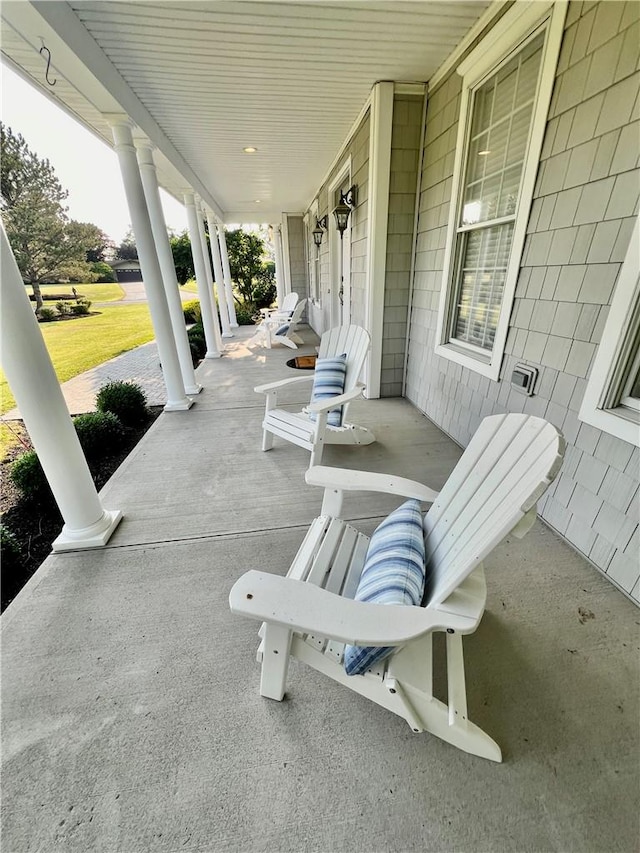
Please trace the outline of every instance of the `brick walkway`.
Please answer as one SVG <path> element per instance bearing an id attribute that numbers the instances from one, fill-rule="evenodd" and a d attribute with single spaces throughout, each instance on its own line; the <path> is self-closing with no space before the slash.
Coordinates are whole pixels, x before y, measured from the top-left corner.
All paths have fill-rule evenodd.
<path id="1" fill-rule="evenodd" d="M 162 405 L 166 403 L 167 397 L 159 361 L 156 342 L 153 341 L 114 358 L 61 384 L 62 391 L 71 415 L 95 411 L 95 398 L 100 387 L 110 381 L 118 380 L 135 382 L 140 385 L 147 395 L 148 405 Z M 5 420 L 15 420 L 21 417 L 17 408 L 6 413 L 1 419 Z"/>

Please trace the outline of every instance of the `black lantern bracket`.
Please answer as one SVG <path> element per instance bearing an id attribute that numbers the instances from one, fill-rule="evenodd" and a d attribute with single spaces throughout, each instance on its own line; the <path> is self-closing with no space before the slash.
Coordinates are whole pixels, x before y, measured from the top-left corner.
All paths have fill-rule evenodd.
<path id="1" fill-rule="evenodd" d="M 327 214 L 321 218 L 316 220 L 316 228 L 312 232 L 313 237 L 315 245 L 319 249 L 321 245 L 324 233 L 327 229 Z"/>
<path id="2" fill-rule="evenodd" d="M 356 207 L 357 203 L 356 197 L 357 191 L 355 183 L 345 192 L 340 192 L 340 201 L 333 211 L 336 222 L 336 226 L 342 239 L 347 226 L 349 217 L 352 210 Z"/>

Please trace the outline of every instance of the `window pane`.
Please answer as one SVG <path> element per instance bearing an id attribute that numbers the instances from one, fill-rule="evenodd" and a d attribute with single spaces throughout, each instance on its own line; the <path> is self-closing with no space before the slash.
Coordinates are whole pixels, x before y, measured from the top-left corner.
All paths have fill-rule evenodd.
<path id="1" fill-rule="evenodd" d="M 464 185 L 464 200 L 461 225 L 485 222 L 515 212 L 529 134 L 544 37 L 542 33 L 529 44 L 474 93 L 471 124 L 472 128 Z M 503 181 L 509 185 L 503 187 Z"/>
<path id="2" fill-rule="evenodd" d="M 470 231 L 463 235 L 458 277 L 458 292 L 452 332 L 453 338 L 490 350 L 492 346 L 499 317 L 514 224 L 507 223 L 502 225 Z"/>

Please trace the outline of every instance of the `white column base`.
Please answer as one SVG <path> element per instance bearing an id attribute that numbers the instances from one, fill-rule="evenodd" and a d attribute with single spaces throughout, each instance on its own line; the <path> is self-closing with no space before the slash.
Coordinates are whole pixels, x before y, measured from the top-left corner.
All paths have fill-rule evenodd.
<path id="1" fill-rule="evenodd" d="M 221 336 L 223 337 L 221 338 L 230 338 L 234 337 L 233 333 L 229 332 L 223 332 Z"/>
<path id="2" fill-rule="evenodd" d="M 191 395 L 195 395 L 199 394 L 203 390 L 203 386 L 198 384 L 194 385 L 190 385 L 185 387 L 185 393 L 190 396 Z"/>
<path id="3" fill-rule="evenodd" d="M 61 533 L 52 544 L 52 549 L 54 553 L 76 550 L 94 549 L 103 547 L 107 542 L 123 517 L 122 511 L 116 510 L 105 510 L 102 518 L 97 522 L 89 527 L 74 531 L 65 530 L 66 524 Z"/>
<path id="4" fill-rule="evenodd" d="M 205 356 L 203 357 L 206 359 L 216 359 L 221 357 L 221 353 L 219 352 L 207 352 Z"/>
<path id="5" fill-rule="evenodd" d="M 163 412 L 186 411 L 193 405 L 194 401 L 188 398 L 184 398 L 186 399 L 174 402 L 168 402 L 163 408 Z"/>
<path id="6" fill-rule="evenodd" d="M 234 328 L 239 328 L 239 325 L 240 324 L 231 322 L 230 325 L 231 328 L 236 329 Z"/>

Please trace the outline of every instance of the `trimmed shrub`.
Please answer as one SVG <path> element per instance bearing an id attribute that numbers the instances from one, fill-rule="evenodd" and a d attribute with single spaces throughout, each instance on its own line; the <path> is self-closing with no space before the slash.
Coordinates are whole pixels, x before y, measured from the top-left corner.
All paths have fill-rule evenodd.
<path id="1" fill-rule="evenodd" d="M 9 563 L 12 567 L 16 566 L 20 555 L 20 547 L 17 538 L 9 528 L 4 524 L 0 524 L 0 548 L 3 572 Z"/>
<path id="2" fill-rule="evenodd" d="M 192 354 L 195 353 L 198 360 L 203 358 L 206 354 L 207 348 L 205 335 L 203 327 L 200 323 L 198 323 L 188 330 L 187 334 L 190 346 L 192 350 Z"/>
<path id="3" fill-rule="evenodd" d="M 238 325 L 255 325 L 255 307 L 250 307 L 246 305 L 236 306 L 236 317 Z"/>
<path id="4" fill-rule="evenodd" d="M 37 316 L 37 319 L 41 322 L 51 322 L 55 320 L 57 316 L 56 312 L 54 309 L 43 307 Z"/>
<path id="5" fill-rule="evenodd" d="M 197 300 L 193 300 L 182 304 L 185 323 L 190 324 L 195 323 L 199 323 L 201 319 L 201 311 L 200 302 Z"/>
<path id="6" fill-rule="evenodd" d="M 30 450 L 19 456 L 10 468 L 10 478 L 24 500 L 40 504 L 48 503 L 53 501 L 53 495 L 35 450 Z"/>
<path id="7" fill-rule="evenodd" d="M 65 301 L 58 301 L 56 304 L 56 309 L 61 316 L 71 315 L 72 311 L 72 303 Z"/>
<path id="8" fill-rule="evenodd" d="M 79 299 L 77 303 L 70 306 L 71 313 L 74 315 L 88 315 L 90 307 L 92 303 L 86 299 Z"/>
<path id="9" fill-rule="evenodd" d="M 98 411 L 112 413 L 127 427 L 136 426 L 147 421 L 148 413 L 145 393 L 137 383 L 117 381 L 104 385 L 97 394 L 96 403 Z"/>
<path id="10" fill-rule="evenodd" d="M 87 458 L 93 458 L 114 453 L 121 449 L 124 443 L 126 433 L 122 424 L 116 415 L 111 412 L 98 411 L 80 415 L 72 419 L 82 448 Z"/>

